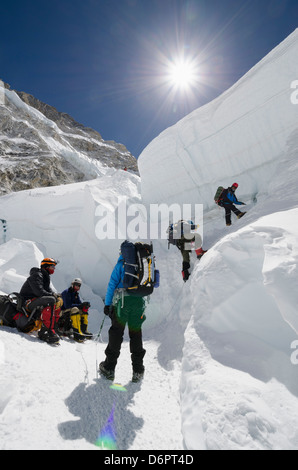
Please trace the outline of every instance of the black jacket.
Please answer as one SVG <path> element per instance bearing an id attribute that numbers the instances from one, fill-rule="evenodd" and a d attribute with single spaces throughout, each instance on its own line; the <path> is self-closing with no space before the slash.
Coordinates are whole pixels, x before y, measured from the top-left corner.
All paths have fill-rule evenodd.
<path id="1" fill-rule="evenodd" d="M 33 267 L 30 271 L 30 275 L 27 279 L 23 285 L 21 289 L 20 294 L 25 300 L 37 297 L 52 295 L 54 294 L 50 286 L 50 275 L 45 269 Z"/>

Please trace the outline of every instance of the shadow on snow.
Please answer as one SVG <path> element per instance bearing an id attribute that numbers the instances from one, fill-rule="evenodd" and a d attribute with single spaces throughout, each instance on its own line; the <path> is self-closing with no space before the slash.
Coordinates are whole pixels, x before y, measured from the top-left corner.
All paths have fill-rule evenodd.
<path id="1" fill-rule="evenodd" d="M 132 404 L 134 395 L 140 390 L 141 383 L 136 384 L 130 383 L 125 386 L 126 391 L 115 390 L 111 389 L 112 382 L 102 379 L 97 379 L 94 384 L 88 386 L 83 383 L 79 384 L 66 400 L 66 404 L 70 412 L 75 416 L 81 418 L 78 420 L 65 422 L 58 425 L 59 432 L 65 440 L 70 440 L 85 439 L 92 444 L 100 446 L 99 440 L 102 438 L 102 442 L 106 442 L 107 438 L 104 434 L 108 431 L 113 442 L 108 444 L 113 446 L 112 449 L 123 450 L 127 450 L 133 444 L 137 431 L 141 429 L 144 423 L 143 419 L 134 415 L 129 409 L 130 405 Z"/>

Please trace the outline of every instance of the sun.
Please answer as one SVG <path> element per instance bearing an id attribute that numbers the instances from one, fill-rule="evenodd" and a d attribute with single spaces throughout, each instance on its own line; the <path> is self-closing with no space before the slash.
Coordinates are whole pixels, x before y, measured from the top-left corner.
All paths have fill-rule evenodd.
<path id="1" fill-rule="evenodd" d="M 197 68 L 194 63 L 183 59 L 179 60 L 173 62 L 169 64 L 168 69 L 168 79 L 172 86 L 174 86 L 178 89 L 186 90 L 195 84 L 198 80 L 198 72 Z"/>

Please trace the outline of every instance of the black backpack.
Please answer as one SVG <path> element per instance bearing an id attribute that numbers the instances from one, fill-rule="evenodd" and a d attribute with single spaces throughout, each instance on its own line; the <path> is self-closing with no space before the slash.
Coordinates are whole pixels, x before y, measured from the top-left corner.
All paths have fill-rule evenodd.
<path id="1" fill-rule="evenodd" d="M 19 302 L 18 298 L 19 294 L 13 293 L 9 295 L 0 295 L 0 324 L 4 326 L 15 327 L 14 317 L 18 311 L 19 303 Z"/>
<path id="2" fill-rule="evenodd" d="M 121 251 L 124 261 L 124 270 L 125 272 L 123 280 L 123 286 L 129 295 L 140 297 L 144 297 L 152 294 L 155 287 L 159 287 L 159 272 L 155 266 L 155 257 L 153 251 L 153 245 L 139 242 L 133 243 L 126 240 L 121 245 Z"/>

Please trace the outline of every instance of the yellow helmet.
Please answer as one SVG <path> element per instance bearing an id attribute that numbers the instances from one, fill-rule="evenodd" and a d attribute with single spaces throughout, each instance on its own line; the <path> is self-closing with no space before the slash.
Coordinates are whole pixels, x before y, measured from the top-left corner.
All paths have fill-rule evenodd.
<path id="1" fill-rule="evenodd" d="M 59 263 L 52 258 L 44 258 L 41 262 L 41 267 L 44 266 L 55 266 Z"/>

